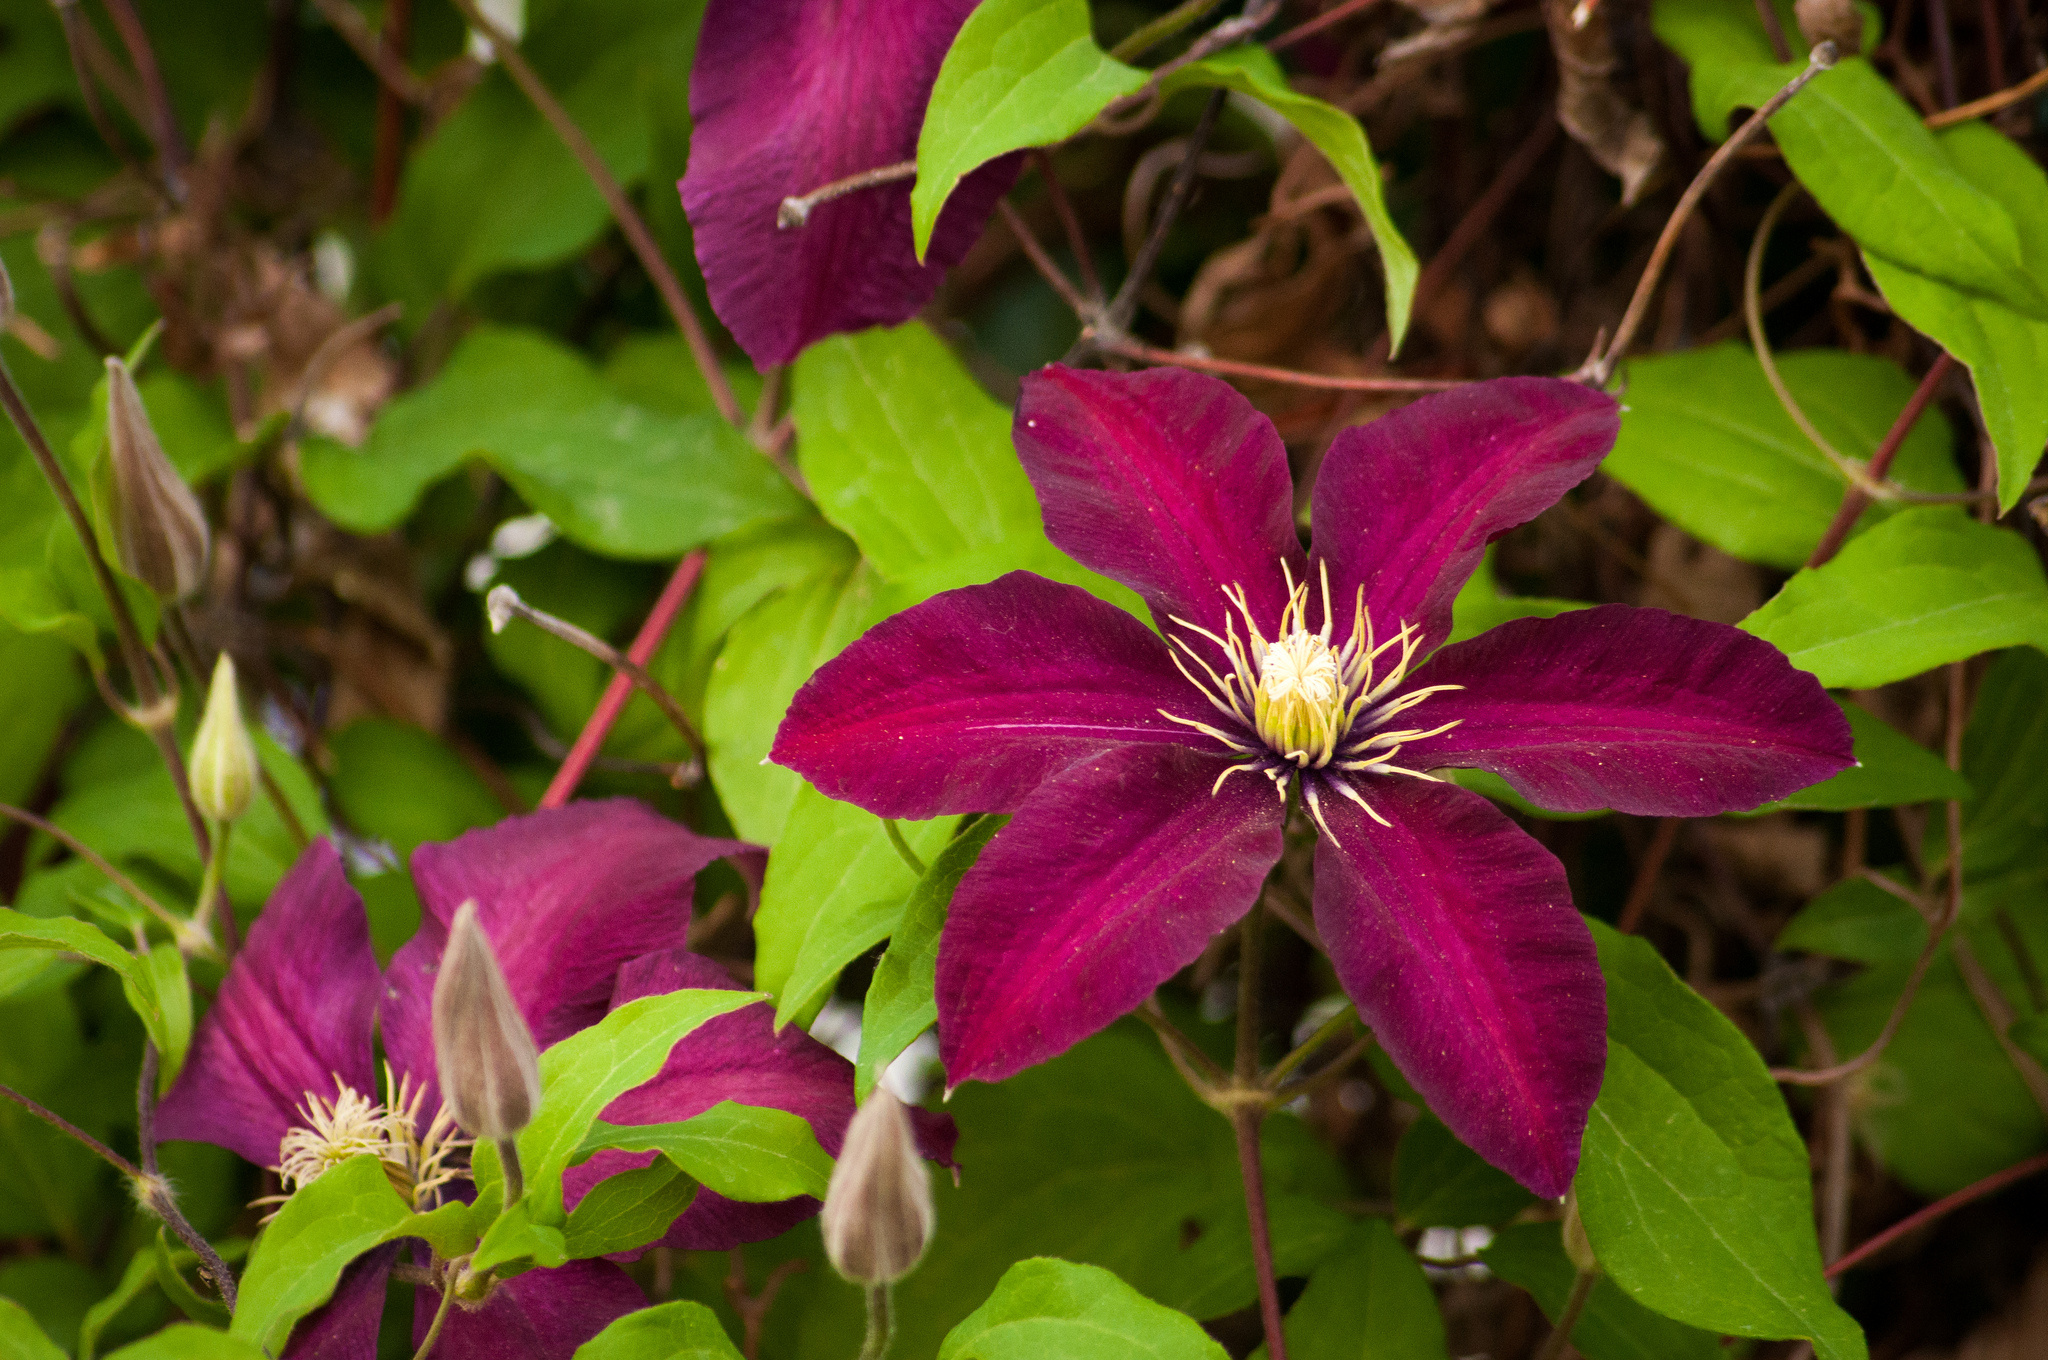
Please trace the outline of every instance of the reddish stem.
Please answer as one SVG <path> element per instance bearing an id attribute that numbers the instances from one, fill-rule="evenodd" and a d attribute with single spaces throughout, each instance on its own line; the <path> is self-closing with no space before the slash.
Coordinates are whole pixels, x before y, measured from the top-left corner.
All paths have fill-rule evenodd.
<path id="1" fill-rule="evenodd" d="M 395 208 L 403 162 L 406 110 L 398 92 L 380 80 L 377 98 L 371 205 L 371 222 L 380 224 L 387 220 Z M 389 0 L 379 44 L 385 54 L 400 68 L 405 68 L 411 41 L 412 0 Z"/>
<path id="2" fill-rule="evenodd" d="M 546 809 L 563 806 L 579 784 L 633 692 L 634 682 L 629 674 L 617 671 L 540 801 L 539 808 Z M 690 551 L 679 563 L 625 654 L 637 666 L 645 668 L 656 652 L 700 577 L 706 559 L 703 549 Z"/>
<path id="3" fill-rule="evenodd" d="M 1955 361 L 1945 350 L 1930 368 L 1868 463 L 1868 472 L 1872 481 L 1882 481 L 1908 433 L 1928 404 Z M 1845 493 L 1841 507 L 1806 563 L 1808 569 L 1825 565 L 1839 551 L 1853 527 L 1870 503 L 1870 497 L 1859 487 L 1852 485 Z"/>
<path id="4" fill-rule="evenodd" d="M 1278 1295 L 1271 1244 L 1259 1144 L 1259 1128 L 1264 1112 L 1254 1104 L 1239 1104 L 1232 1117 L 1245 1193 L 1257 1281 L 1260 1307 L 1269 1360 L 1286 1360 L 1284 1321 Z"/>
<path id="5" fill-rule="evenodd" d="M 1266 44 L 1269 50 L 1276 52 L 1345 20 L 1371 7 L 1379 0 L 1346 0 L 1334 8 L 1283 33 Z"/>
<path id="6" fill-rule="evenodd" d="M 1926 1207 L 1878 1234 L 1825 1268 L 1825 1276 L 1831 1279 L 1854 1267 L 1904 1236 L 1960 1207 L 1998 1191 L 2008 1185 L 2048 1169 L 2048 1153 L 2044 1153 L 1993 1174 Z"/>

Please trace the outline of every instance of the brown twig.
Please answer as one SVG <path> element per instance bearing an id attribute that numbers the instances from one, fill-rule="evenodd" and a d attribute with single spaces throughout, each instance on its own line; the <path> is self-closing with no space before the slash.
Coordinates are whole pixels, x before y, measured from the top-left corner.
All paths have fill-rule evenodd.
<path id="1" fill-rule="evenodd" d="M 1923 119 L 1926 126 L 1938 129 L 1993 114 L 2048 88 L 2048 68 L 2044 68 L 2018 84 L 1983 98 L 1935 113 Z"/>
<path id="2" fill-rule="evenodd" d="M 1043 148 L 1032 150 L 1032 162 L 1045 186 L 1050 201 L 1065 233 L 1076 264 L 1083 293 L 1099 307 L 1105 297 L 1104 289 L 1076 211 L 1055 171 L 1050 153 Z"/>
<path id="3" fill-rule="evenodd" d="M 313 0 L 314 5 L 335 31 L 377 77 L 380 84 L 377 136 L 379 153 L 385 145 L 385 109 L 387 96 L 394 110 L 401 103 L 424 109 L 432 100 L 428 86 L 405 65 L 403 55 L 409 40 L 410 0 L 389 0 L 382 33 L 373 32 L 360 11 L 346 0 Z M 374 186 L 383 186 L 382 158 Z M 394 171 L 389 174 L 394 193 L 397 177 Z"/>
<path id="4" fill-rule="evenodd" d="M 1866 465 L 1866 473 L 1874 481 L 1882 482 L 1907 435 L 1933 397 L 1955 361 L 1944 350 L 1933 363 Z M 1806 563 L 1807 568 L 1819 568 L 1836 555 L 1856 523 L 1871 503 L 1871 497 L 1859 486 L 1852 484 L 1846 489 L 1841 506 Z"/>
<path id="5" fill-rule="evenodd" d="M 1099 350 L 1143 362 L 1180 367 L 1223 376 L 1339 391 L 1418 394 L 1448 390 L 1465 385 L 1466 380 L 1387 377 L 1353 377 L 1312 373 L 1160 349 L 1126 337 L 1088 336 Z"/>
<path id="6" fill-rule="evenodd" d="M 1377 4 L 1381 0 L 1343 0 L 1343 2 L 1315 18 L 1308 20 L 1279 35 L 1265 44 L 1269 51 L 1277 52 L 1354 16 Z"/>
<path id="7" fill-rule="evenodd" d="M 800 1258 L 784 1261 L 770 1270 L 757 1294 L 749 1295 L 746 1290 L 744 1253 L 736 1249 L 730 1252 L 731 1270 L 723 1283 L 727 1299 L 742 1321 L 743 1333 L 741 1353 L 745 1360 L 757 1360 L 767 1314 L 779 1290 L 790 1276 L 808 1270 L 808 1262 Z"/>
<path id="8" fill-rule="evenodd" d="M 1167 235 L 1191 196 L 1200 158 L 1228 94 L 1221 87 L 1211 93 L 1188 140 L 1188 148 L 1155 218 L 1151 231 L 1136 254 L 1117 293 L 1104 310 L 1103 330 L 1120 335 L 1130 324 L 1141 291 L 1163 247 Z"/>
<path id="9" fill-rule="evenodd" d="M 688 346 L 720 414 L 736 428 L 745 429 L 746 417 L 676 274 L 661 253 L 645 223 L 600 154 L 520 52 L 516 39 L 480 10 L 475 0 L 452 0 L 474 28 L 488 39 L 511 77 L 581 165 L 606 202 L 628 244 L 654 284 Z"/>
<path id="10" fill-rule="evenodd" d="M 395 86 L 387 80 L 380 83 L 374 151 L 371 210 L 373 223 L 387 220 L 396 207 L 405 151 L 406 120 Z M 383 30 L 374 49 L 393 73 L 411 73 L 407 63 L 411 41 L 412 0 L 388 0 Z M 374 67 L 383 76 L 385 65 Z M 429 93 L 421 86 L 422 95 Z"/>
<path id="11" fill-rule="evenodd" d="M 1091 306 L 1060 269 L 1032 232 L 1029 226 L 1006 199 L 998 200 L 998 209 L 1007 227 L 1034 268 L 1077 315 L 1088 315 Z"/>
<path id="12" fill-rule="evenodd" d="M 1777 62 L 1782 64 L 1791 61 L 1792 51 L 1780 17 L 1772 0 L 1755 0 L 1755 5 Z"/>
<path id="13" fill-rule="evenodd" d="M 130 0 L 103 0 L 104 7 L 130 57 L 143 88 L 151 115 L 152 135 L 164 167 L 164 179 L 174 201 L 183 201 L 183 173 L 187 160 L 187 151 L 161 71 L 146 31 Z"/>
<path id="14" fill-rule="evenodd" d="M 1958 103 L 1960 96 L 1952 34 L 1948 17 L 1946 0 L 1926 0 L 1928 30 L 1935 60 L 1940 102 L 1944 108 L 1952 108 Z"/>
<path id="15" fill-rule="evenodd" d="M 199 1233 L 179 1207 L 173 1188 L 159 1171 L 154 1123 L 159 1056 L 154 1042 L 145 1038 L 137 1089 L 138 1142 L 142 1172 L 136 1183 L 146 1206 L 165 1222 L 198 1258 L 201 1269 L 212 1281 L 231 1314 L 237 1303 L 237 1286 L 233 1274 L 207 1239 Z"/>
<path id="16" fill-rule="evenodd" d="M 90 120 L 103 141 L 119 160 L 145 182 L 151 178 L 112 120 L 89 68 L 87 55 L 90 32 L 78 8 L 79 0 L 55 0 L 54 4 L 65 39 L 68 55 Z"/>
<path id="17" fill-rule="evenodd" d="M 1838 1259 L 1845 1252 L 1854 1151 L 1850 1093 L 1846 1085 L 1839 1084 L 1823 1089 L 1816 1097 L 1814 1122 L 1821 1153 L 1821 1183 L 1817 1196 L 1820 1207 L 1819 1235 L 1824 1263 Z M 1797 1012 L 1800 1026 L 1814 1055 L 1824 1064 L 1834 1064 L 1839 1056 L 1817 1008 L 1809 1001 L 1802 1001 Z"/>
<path id="18" fill-rule="evenodd" d="M 1159 43 L 1197 22 L 1220 4 L 1222 0 L 1184 0 L 1180 5 L 1142 25 L 1116 44 L 1109 52 L 1115 60 L 1127 62 L 1134 60 Z"/>
<path id="19" fill-rule="evenodd" d="M 1640 863 L 1629 894 L 1617 922 L 1617 929 L 1625 934 L 1632 934 L 1639 928 L 1643 916 L 1654 894 L 1658 877 L 1676 841 L 1682 819 L 1675 817 L 1664 817 L 1659 820 L 1655 831 Z"/>
<path id="20" fill-rule="evenodd" d="M 1918 1211 L 1874 1236 L 1826 1267 L 1824 1275 L 1831 1279 L 1860 1264 L 1908 1234 L 1945 1216 L 1956 1209 L 1989 1195 L 2011 1184 L 2048 1170 L 2048 1153 L 2043 1153 L 1988 1176 Z"/>
<path id="21" fill-rule="evenodd" d="M 1577 1270 L 1575 1274 L 1571 1290 L 1551 1332 L 1535 1355 L 1534 1360 L 1560 1360 L 1569 1347 L 1569 1339 L 1589 1300 L 1593 1289 L 1599 1280 L 1598 1272 L 1591 1270 Z"/>
<path id="22" fill-rule="evenodd" d="M 858 191 L 887 185 L 914 178 L 917 172 L 917 161 L 912 159 L 856 173 L 828 183 L 801 195 L 785 197 L 778 206 L 777 227 L 783 230 L 800 229 L 807 225 L 810 213 L 819 205 Z"/>

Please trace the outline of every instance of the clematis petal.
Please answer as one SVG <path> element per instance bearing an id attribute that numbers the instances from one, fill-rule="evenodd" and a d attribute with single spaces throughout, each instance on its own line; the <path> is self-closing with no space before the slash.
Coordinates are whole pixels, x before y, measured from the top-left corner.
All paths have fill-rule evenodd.
<path id="1" fill-rule="evenodd" d="M 1132 746 L 1106 752 L 1070 767 L 1027 800 L 959 884 L 940 940 L 936 988 L 942 1056 L 950 1083 L 996 1081 L 1057 1054 L 1136 1007 L 1163 981 L 1198 957 L 1210 938 L 1248 911 L 1282 849 L 1283 808 L 1267 779 L 1252 771 L 1226 779 L 1211 793 L 1226 762 L 1181 748 Z"/>
<path id="2" fill-rule="evenodd" d="M 424 1082 L 435 1074 L 430 1015 L 433 979 L 456 909 L 471 899 L 535 1041 L 543 1049 L 604 1016 L 620 966 L 630 958 L 683 944 L 690 919 L 694 876 L 717 858 L 753 850 L 741 842 L 704 838 L 631 799 L 589 800 L 506 820 L 443 844 L 422 845 L 411 858 L 412 873 L 424 907 L 419 931 L 392 959 L 379 1012 L 385 1049 L 395 1069 Z"/>
<path id="3" fill-rule="evenodd" d="M 778 229 L 781 201 L 914 156 L 927 100 L 944 55 L 977 0 L 843 0 L 827 5 L 798 0 L 712 0 L 705 11 L 690 86 L 693 127 L 687 173 L 679 185 L 714 310 L 760 369 L 785 362 L 823 336 L 906 320 L 930 299 L 946 269 L 964 257 L 1021 164 L 1012 156 L 985 166 L 962 181 L 938 222 L 923 265 L 914 255 L 908 179 L 859 190 L 817 205 L 802 228 Z"/>
<path id="4" fill-rule="evenodd" d="M 1009 812 L 1049 775 L 1090 754 L 1130 743 L 1182 743 L 1201 738 L 1158 710 L 1218 718 L 1174 667 L 1165 645 L 1138 620 L 1080 589 L 1014 571 L 992 583 L 948 591 L 880 623 L 816 673 L 795 696 L 775 740 L 770 758 L 804 775 L 823 792 L 886 817 L 924 818 L 946 812 Z"/>
<path id="5" fill-rule="evenodd" d="M 1387 827 L 1325 785 L 1320 808 L 1337 840 L 1322 839 L 1316 850 L 1314 917 L 1339 979 L 1386 1052 L 1444 1122 L 1466 1143 L 1541 1197 L 1561 1196 L 1576 1170 L 1587 1115 L 1602 1082 L 1606 1052 L 1604 988 L 1589 931 L 1572 905 L 1562 866 L 1484 798 L 1446 784 L 1386 775 L 1360 786 Z"/>
<path id="6" fill-rule="evenodd" d="M 389 1278 L 401 1248 L 399 1243 L 388 1243 L 360 1256 L 345 1268 L 330 1300 L 294 1326 L 282 1360 L 377 1360 L 378 1341 Z"/>
<path id="7" fill-rule="evenodd" d="M 616 1126 L 686 1120 L 723 1101 L 788 1110 L 807 1119 L 824 1150 L 836 1156 L 855 1108 L 853 1069 L 848 1061 L 795 1026 L 775 1031 L 773 1006 L 766 1002 L 710 1020 L 676 1045 L 658 1076 L 609 1104 L 601 1117 Z M 684 1250 L 723 1250 L 776 1236 L 818 1212 L 819 1202 L 807 1196 L 775 1203 L 741 1203 L 703 1190 L 658 1244 Z M 740 985 L 715 962 L 682 948 L 637 958 L 620 970 L 612 1006 L 684 988 L 735 989 Z M 603 1152 L 567 1173 L 564 1195 L 571 1209 L 596 1181 L 651 1160 L 652 1155 Z M 957 1130 L 950 1116 L 915 1109 L 920 1145 L 928 1157 L 949 1166 Z"/>
<path id="8" fill-rule="evenodd" d="M 309 1092 L 331 1099 L 336 1079 L 375 1099 L 382 1093 L 374 1075 L 371 1035 L 379 978 L 362 899 L 347 881 L 335 846 L 324 838 L 313 841 L 270 897 L 196 1032 L 186 1063 L 157 1112 L 159 1138 L 214 1142 L 261 1166 L 277 1162 L 280 1143 Z"/>
<path id="9" fill-rule="evenodd" d="M 435 1360 L 570 1360 L 578 1348 L 619 1317 L 647 1306 L 645 1293 L 622 1269 L 606 1260 L 573 1260 L 556 1269 L 533 1269 L 498 1283 L 479 1306 L 460 1305 L 450 1309 L 433 1351 Z M 420 1285 L 415 1296 L 414 1342 L 422 1344 L 440 1300 L 440 1292 L 428 1284 Z"/>
<path id="10" fill-rule="evenodd" d="M 1516 620 L 1440 652 L 1415 676 L 1415 685 L 1456 684 L 1465 688 L 1433 696 L 1415 715 L 1419 726 L 1459 720 L 1457 728 L 1407 747 L 1401 759 L 1422 768 L 1454 766 L 1493 770 L 1539 806 L 1565 812 L 1610 808 L 1639 815 L 1700 816 L 1750 808 L 1806 787 L 1854 764 L 1847 720 L 1813 677 L 1795 669 L 1778 649 L 1733 627 L 1646 608 L 1610 605 L 1551 618 Z"/>
<path id="11" fill-rule="evenodd" d="M 1427 649 L 1449 635 L 1452 600 L 1478 564 L 1487 542 L 1547 509 L 1591 473 L 1613 443 L 1619 424 L 1615 400 L 1579 384 L 1556 379 L 1516 377 L 1479 382 L 1424 398 L 1368 424 L 1345 429 L 1332 441 L 1312 496 L 1314 550 L 1328 564 L 1339 619 L 1348 620 L 1359 586 L 1381 637 L 1409 622 L 1421 628 Z"/>
<path id="12" fill-rule="evenodd" d="M 1055 365 L 1026 376 L 1013 425 L 1013 440 L 1039 498 L 1049 538 L 1077 560 L 1130 587 L 1145 599 L 1162 631 L 1174 615 L 1222 635 L 1231 610 L 1223 587 L 1241 585 L 1261 629 L 1271 633 L 1287 597 L 1283 560 L 1301 581 L 1304 560 L 1292 520 L 1292 485 L 1284 448 L 1271 422 L 1231 386 L 1215 378 L 1172 368 L 1125 374 L 1077 370 Z"/>

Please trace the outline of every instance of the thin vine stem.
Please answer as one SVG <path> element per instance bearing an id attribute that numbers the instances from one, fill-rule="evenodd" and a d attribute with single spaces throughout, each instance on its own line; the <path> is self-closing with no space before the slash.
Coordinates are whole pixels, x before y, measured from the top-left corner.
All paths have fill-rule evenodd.
<path id="1" fill-rule="evenodd" d="M 913 874 L 921 879 L 927 874 L 927 866 L 909 845 L 902 832 L 898 821 L 892 817 L 882 819 L 885 832 L 896 852 Z"/>
<path id="2" fill-rule="evenodd" d="M 1246 1199 L 1260 1308 L 1269 1360 L 1287 1360 L 1286 1340 L 1274 1266 L 1260 1153 L 1260 1128 L 1266 1112 L 1262 1102 L 1241 1102 L 1230 1112 Z M 1240 923 L 1239 986 L 1234 1075 L 1239 1088 L 1256 1087 L 1259 1077 L 1260 932 L 1263 921 L 1263 909 L 1255 904 Z"/>
<path id="3" fill-rule="evenodd" d="M 1598 1272 L 1582 1270 L 1576 1272 L 1570 1293 L 1551 1332 L 1533 1360 L 1557 1360 L 1565 1354 L 1570 1337 L 1586 1306 L 1599 1277 Z"/>
<path id="4" fill-rule="evenodd" d="M 69 831 L 39 815 L 12 805 L 0 804 L 0 815 L 50 836 L 95 869 L 152 915 L 171 932 L 173 940 L 181 944 L 192 943 L 201 952 L 214 953 L 214 941 L 204 927 L 170 911 L 144 890 L 130 877 Z"/>

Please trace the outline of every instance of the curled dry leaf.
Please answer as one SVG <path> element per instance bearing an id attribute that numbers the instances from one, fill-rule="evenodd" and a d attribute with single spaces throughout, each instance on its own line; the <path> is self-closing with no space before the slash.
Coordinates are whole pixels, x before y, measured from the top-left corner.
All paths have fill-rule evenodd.
<path id="1" fill-rule="evenodd" d="M 1593 9 L 1582 26 L 1574 22 L 1574 7 L 1570 0 L 1545 0 L 1545 21 L 1559 69 L 1558 115 L 1561 126 L 1604 168 L 1622 180 L 1622 204 L 1633 205 L 1665 165 L 1665 146 L 1647 114 L 1630 106 L 1614 88 L 1613 77 L 1619 65 L 1605 9 Z"/>

